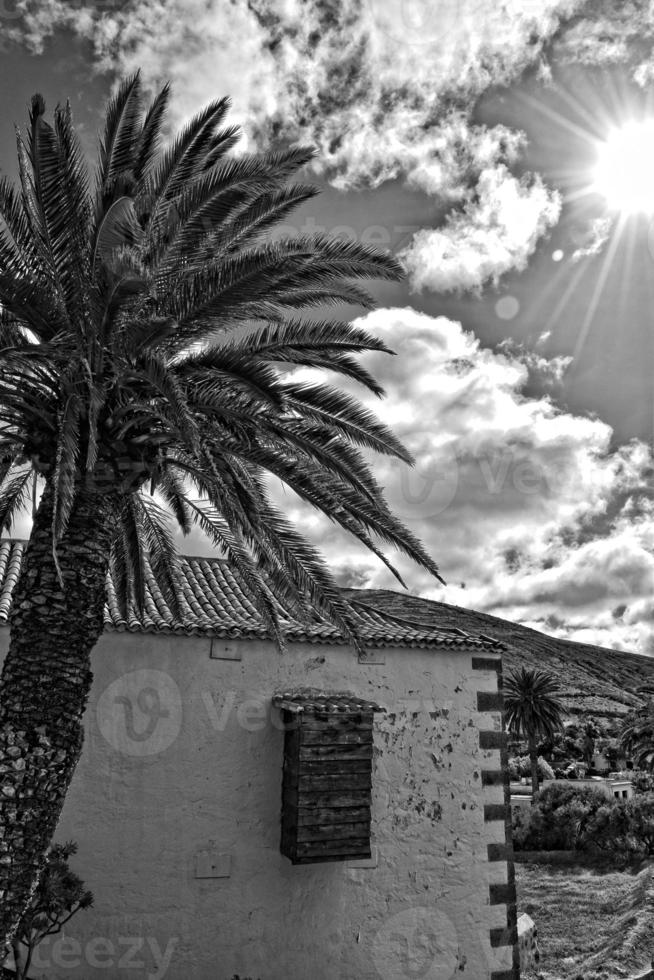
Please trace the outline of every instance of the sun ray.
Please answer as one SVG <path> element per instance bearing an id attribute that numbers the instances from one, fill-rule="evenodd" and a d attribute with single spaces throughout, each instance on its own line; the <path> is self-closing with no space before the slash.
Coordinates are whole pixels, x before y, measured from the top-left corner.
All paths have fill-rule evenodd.
<path id="1" fill-rule="evenodd" d="M 549 332 L 556 326 L 563 311 L 567 305 L 571 297 L 576 291 L 580 281 L 586 270 L 585 265 L 579 264 L 565 290 L 561 297 L 557 303 L 543 328 L 543 332 Z"/>
<path id="2" fill-rule="evenodd" d="M 607 121 L 607 117 L 604 117 L 604 112 L 594 113 L 589 109 L 577 98 L 570 92 L 560 85 L 554 85 L 554 92 L 588 123 L 591 131 L 586 131 L 586 135 L 592 140 L 600 136 L 603 129 Z M 615 91 L 611 94 L 615 95 Z"/>
<path id="3" fill-rule="evenodd" d="M 516 97 L 530 108 L 535 109 L 562 128 L 570 132 L 576 136 L 586 141 L 593 142 L 596 138 L 594 133 L 575 123 L 567 117 L 529 94 L 519 92 Z M 601 124 L 588 113 L 588 120 L 593 123 L 594 129 L 600 131 Z M 577 107 L 575 100 L 575 106 L 581 110 L 581 107 Z"/>
<path id="4" fill-rule="evenodd" d="M 621 320 L 626 310 L 627 301 L 631 288 L 635 249 L 636 247 L 636 237 L 634 233 L 627 236 L 624 260 L 624 273 L 620 281 L 618 307 Z"/>
<path id="5" fill-rule="evenodd" d="M 587 184 L 577 190 L 565 192 L 564 201 L 567 204 L 572 204 L 577 202 L 594 194 L 599 194 L 599 191 L 594 188 L 591 184 Z"/>
<path id="6" fill-rule="evenodd" d="M 622 216 L 617 223 L 613 234 L 611 238 L 598 275 L 588 308 L 575 344 L 571 364 L 576 361 L 585 343 L 606 284 L 609 272 L 627 224 L 626 216 Z"/>
<path id="7" fill-rule="evenodd" d="M 535 319 L 552 295 L 559 292 L 562 282 L 566 278 L 567 272 L 564 264 L 557 265 L 546 286 L 540 290 L 536 299 L 529 307 L 530 318 Z M 550 330 L 552 326 L 551 317 L 544 328 L 541 329 L 540 333 Z M 565 302 L 568 301 L 570 293 L 566 290 Z"/>

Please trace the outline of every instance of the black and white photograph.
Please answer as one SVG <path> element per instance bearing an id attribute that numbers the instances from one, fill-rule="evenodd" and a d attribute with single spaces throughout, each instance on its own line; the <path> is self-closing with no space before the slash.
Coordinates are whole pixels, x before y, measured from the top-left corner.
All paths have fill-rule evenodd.
<path id="1" fill-rule="evenodd" d="M 654 980 L 654 0 L 0 0 L 0 980 Z"/>

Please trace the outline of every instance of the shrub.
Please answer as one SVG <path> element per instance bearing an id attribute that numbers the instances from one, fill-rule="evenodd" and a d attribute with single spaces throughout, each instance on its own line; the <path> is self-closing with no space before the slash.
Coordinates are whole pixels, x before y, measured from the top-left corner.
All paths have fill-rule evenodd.
<path id="1" fill-rule="evenodd" d="M 571 781 L 570 785 L 556 784 L 545 787 L 535 796 L 531 810 L 528 832 L 523 843 L 523 848 L 548 850 L 559 849 L 585 849 L 591 838 L 589 827 L 593 817 L 602 806 L 615 806 L 617 801 L 607 797 L 592 788 L 578 787 Z"/>
<path id="2" fill-rule="evenodd" d="M 513 847 L 517 851 L 533 849 L 533 843 L 531 833 L 531 815 L 533 807 L 516 806 L 512 808 L 512 831 Z"/>
<path id="3" fill-rule="evenodd" d="M 654 773 L 643 771 L 634 771 L 631 775 L 631 779 L 635 794 L 644 794 L 654 792 Z"/>
<path id="4" fill-rule="evenodd" d="M 599 851 L 618 855 L 639 854 L 645 856 L 654 855 L 654 792 L 640 794 L 629 800 L 616 800 L 588 787 L 576 787 L 573 783 L 569 785 L 556 784 L 541 790 L 534 798 L 533 806 L 528 809 L 516 807 L 512 811 L 513 842 L 516 850 L 572 850 Z"/>
<path id="5" fill-rule="evenodd" d="M 654 855 L 654 793 L 650 792 L 633 797 L 631 800 L 621 802 L 624 809 L 628 831 L 636 850 L 642 851 L 647 856 Z"/>
<path id="6" fill-rule="evenodd" d="M 607 800 L 589 818 L 587 826 L 587 834 L 590 848 L 616 854 L 629 852 L 633 850 L 632 839 L 630 831 L 630 822 L 626 810 L 625 801 Z"/>
<path id="7" fill-rule="evenodd" d="M 649 856 L 654 855 L 654 793 L 639 794 L 630 800 L 620 800 L 598 810 L 589 823 L 589 835 L 594 845 L 602 850 L 611 850 L 615 852 L 627 852 Z"/>
<path id="8" fill-rule="evenodd" d="M 523 777 L 527 778 L 531 778 L 531 766 L 528 754 L 510 758 L 508 764 L 509 775 L 512 780 L 517 780 Z M 553 769 L 541 755 L 538 759 L 538 774 L 540 780 L 555 778 Z"/>
<path id="9" fill-rule="evenodd" d="M 76 843 L 53 844 L 47 855 L 45 866 L 29 906 L 23 915 L 12 947 L 16 969 L 16 980 L 22 980 L 28 976 L 31 962 L 35 948 L 46 936 L 55 934 L 79 911 L 93 905 L 93 894 L 84 888 L 84 883 L 68 866 L 68 858 L 77 851 Z"/>
<path id="10" fill-rule="evenodd" d="M 538 759 L 538 766 L 539 778 L 542 780 L 550 780 L 555 778 L 554 770 L 544 758 L 540 757 Z"/>

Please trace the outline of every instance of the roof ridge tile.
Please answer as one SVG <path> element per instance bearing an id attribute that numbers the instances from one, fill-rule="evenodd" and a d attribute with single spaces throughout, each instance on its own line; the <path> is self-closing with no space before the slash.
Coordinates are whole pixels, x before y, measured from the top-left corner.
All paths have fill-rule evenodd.
<path id="1" fill-rule="evenodd" d="M 180 619 L 173 613 L 150 567 L 146 568 L 146 592 L 144 613 L 140 617 L 130 602 L 126 620 L 121 616 L 115 581 L 108 573 L 105 613 L 105 628 L 110 631 L 239 638 L 267 638 L 268 633 L 255 604 L 230 564 L 225 559 L 196 556 L 180 556 Z M 396 611 L 404 596 L 389 590 L 382 591 L 393 598 L 393 610 L 388 608 L 388 601 L 379 606 L 375 600 L 378 590 L 370 590 L 370 594 L 351 599 L 355 622 L 365 646 L 464 649 L 490 648 L 496 651 L 503 649 L 503 644 L 483 634 L 473 635 L 457 628 L 440 626 L 438 622 L 438 603 L 422 600 L 429 608 L 428 622 L 419 622 Z M 299 618 L 278 602 L 285 634 L 291 641 L 315 643 L 327 642 L 348 644 L 337 628 L 317 614 L 311 619 Z M 13 594 L 25 548 L 25 542 L 11 539 L 0 539 L 0 626 L 8 625 Z"/>

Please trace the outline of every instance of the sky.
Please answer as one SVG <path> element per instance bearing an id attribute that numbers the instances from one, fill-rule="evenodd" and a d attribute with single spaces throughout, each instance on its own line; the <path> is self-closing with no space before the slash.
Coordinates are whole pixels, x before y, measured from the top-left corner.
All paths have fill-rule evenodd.
<path id="1" fill-rule="evenodd" d="M 139 67 L 153 92 L 168 79 L 173 85 L 171 132 L 212 98 L 232 96 L 232 121 L 243 125 L 242 149 L 311 142 L 318 150 L 312 176 L 324 193 L 294 214 L 285 230 L 326 231 L 393 250 L 408 270 L 404 283 L 374 286 L 380 307 L 364 319 L 397 353 L 369 355 L 366 362 L 386 388 L 386 398 L 371 406 L 403 439 L 416 458 L 415 469 L 377 457 L 374 468 L 395 510 L 424 541 L 448 584 L 443 588 L 401 557 L 397 561 L 411 592 L 485 611 L 564 637 L 654 656 L 654 198 L 647 179 L 654 166 L 654 45 L 654 2 L 618 0 L 247 0 L 0 0 L 0 171 L 15 177 L 14 124 L 25 125 L 29 96 L 41 90 L 50 108 L 69 97 L 85 147 L 92 155 L 105 102 L 120 75 Z M 306 512 L 288 490 L 279 500 L 323 552 L 341 583 L 358 587 L 395 587 L 384 567 L 320 516 Z M 182 544 L 187 553 L 209 553 L 195 536 Z M 598 184 L 598 166 L 612 161 L 613 170 Z"/>

